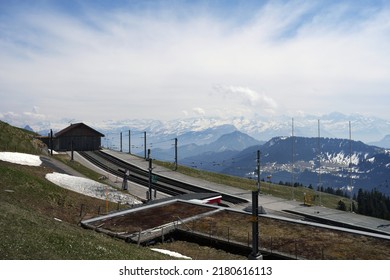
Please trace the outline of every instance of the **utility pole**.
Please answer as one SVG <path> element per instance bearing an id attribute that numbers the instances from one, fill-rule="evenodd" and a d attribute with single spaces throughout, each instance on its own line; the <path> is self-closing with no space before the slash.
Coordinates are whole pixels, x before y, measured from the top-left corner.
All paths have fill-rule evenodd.
<path id="1" fill-rule="evenodd" d="M 349 137 L 350 155 L 349 170 L 350 184 L 351 198 L 350 196 L 351 204 L 351 212 L 353 212 L 353 198 L 352 194 L 353 190 L 352 181 L 352 138 L 351 125 L 351 121 L 349 121 Z"/>
<path id="2" fill-rule="evenodd" d="M 292 142 L 292 156 L 291 173 L 292 195 L 292 200 L 294 200 L 294 185 L 295 181 L 294 174 L 294 157 L 295 149 L 294 144 L 295 146 L 294 129 L 294 118 L 292 118 L 292 138 L 291 136 Z"/>
<path id="3" fill-rule="evenodd" d="M 257 190 L 260 196 L 260 150 L 257 150 L 257 170 L 256 168 L 257 174 Z"/>
<path id="4" fill-rule="evenodd" d="M 50 155 L 53 156 L 53 132 L 51 128 L 50 131 Z"/>
<path id="5" fill-rule="evenodd" d="M 148 201 L 151 201 L 152 199 L 152 159 L 153 158 L 149 157 L 149 169 L 148 167 L 149 175 L 149 179 L 148 183 L 149 187 L 148 197 Z M 148 149 L 148 152 L 150 156 L 150 149 Z"/>
<path id="6" fill-rule="evenodd" d="M 259 208 L 258 204 L 259 202 L 260 188 L 260 150 L 257 150 L 257 164 L 256 168 L 257 176 L 257 189 L 256 191 L 252 191 L 252 251 L 248 257 L 248 259 L 253 260 L 262 260 L 263 258 L 259 250 L 259 220 L 258 216 L 259 212 Z"/>
<path id="7" fill-rule="evenodd" d="M 74 142 L 72 137 L 71 142 L 71 161 L 75 160 L 74 159 Z"/>
<path id="8" fill-rule="evenodd" d="M 322 203 L 321 198 L 321 183 L 322 185 L 321 178 L 321 152 L 320 135 L 320 121 L 318 118 L 318 179 L 319 197 L 319 205 L 323 204 Z"/>
<path id="9" fill-rule="evenodd" d="M 175 165 L 174 170 L 176 171 L 178 167 L 178 140 L 179 139 L 175 138 Z"/>
<path id="10" fill-rule="evenodd" d="M 146 131 L 144 131 L 144 158 L 147 159 L 146 154 L 147 150 L 146 143 L 147 142 L 146 139 Z"/>
<path id="11" fill-rule="evenodd" d="M 259 228 L 258 209 L 259 211 L 258 203 L 259 191 L 258 190 L 252 192 L 252 251 L 250 255 L 249 254 L 248 259 L 255 260 L 262 260 L 263 258 L 259 250 Z"/>
<path id="12" fill-rule="evenodd" d="M 122 152 L 122 132 L 120 132 L 120 152 Z"/>
<path id="13" fill-rule="evenodd" d="M 128 131 L 129 135 L 129 154 L 131 154 L 131 131 L 130 130 Z"/>

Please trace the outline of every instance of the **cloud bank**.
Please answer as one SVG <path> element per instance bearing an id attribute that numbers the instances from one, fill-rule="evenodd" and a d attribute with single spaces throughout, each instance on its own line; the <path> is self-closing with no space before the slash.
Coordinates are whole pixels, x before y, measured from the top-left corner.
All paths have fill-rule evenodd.
<path id="1" fill-rule="evenodd" d="M 0 17 L 0 114 L 29 112 L 33 106 L 38 106 L 40 114 L 52 117 L 68 117 L 82 119 L 149 118 L 172 119 L 185 115 L 192 116 L 229 114 L 250 116 L 254 114 L 272 115 L 276 114 L 319 113 L 338 111 L 349 113 L 359 112 L 387 117 L 387 105 L 389 101 L 390 75 L 390 8 L 385 5 L 362 6 L 354 1 L 339 3 L 296 1 L 270 1 L 247 10 L 243 4 L 233 7 L 207 9 L 207 5 L 189 6 L 178 4 L 167 6 L 160 3 L 157 8 L 150 7 L 137 9 L 128 6 L 103 9 L 86 4 L 76 13 L 48 6 L 27 9 L 14 7 L 8 12 L 5 6 Z M 31 112 L 36 118 L 38 112 Z M 234 11 L 242 11 L 241 16 Z"/>

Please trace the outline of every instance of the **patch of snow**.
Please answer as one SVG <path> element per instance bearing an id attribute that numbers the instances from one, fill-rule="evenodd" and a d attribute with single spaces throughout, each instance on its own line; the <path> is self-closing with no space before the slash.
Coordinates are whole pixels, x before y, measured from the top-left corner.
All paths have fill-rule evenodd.
<path id="1" fill-rule="evenodd" d="M 204 138 L 205 140 L 210 139 L 213 137 L 213 134 L 207 134 Z"/>
<path id="2" fill-rule="evenodd" d="M 198 199 L 192 199 L 188 201 L 199 204 L 204 204 L 204 202 L 202 200 Z"/>
<path id="3" fill-rule="evenodd" d="M 142 202 L 127 194 L 125 194 L 105 184 L 100 183 L 87 178 L 84 178 L 55 172 L 46 174 L 46 179 L 59 186 L 82 194 L 104 200 L 108 200 L 112 202 L 119 202 L 123 204 L 141 204 Z"/>
<path id="4" fill-rule="evenodd" d="M 35 155 L 13 152 L 0 152 L 0 160 L 2 161 L 6 161 L 12 163 L 23 165 L 34 166 L 40 166 L 42 163 L 39 156 Z"/>
<path id="5" fill-rule="evenodd" d="M 374 157 L 367 159 L 368 162 L 373 163 L 375 161 L 375 157 Z"/>
<path id="6" fill-rule="evenodd" d="M 271 147 L 271 146 L 275 145 L 275 140 L 273 139 L 272 138 L 269 142 L 269 147 Z"/>
<path id="7" fill-rule="evenodd" d="M 56 155 L 60 154 L 56 151 L 54 149 L 52 153 L 55 155 Z M 51 153 L 51 149 L 48 149 L 48 152 Z"/>
<path id="8" fill-rule="evenodd" d="M 352 164 L 357 165 L 359 164 L 360 160 L 359 154 L 355 154 L 357 153 L 353 154 L 351 160 Z"/>
<path id="9" fill-rule="evenodd" d="M 165 254 L 178 258 L 186 259 L 191 260 L 192 258 L 185 256 L 179 253 L 163 249 L 153 248 L 150 250 L 154 251 L 164 254 Z"/>
<path id="10" fill-rule="evenodd" d="M 222 152 L 226 150 L 229 150 L 227 149 L 229 148 L 224 145 L 218 149 L 218 152 Z"/>
<path id="11" fill-rule="evenodd" d="M 327 162 L 335 164 L 348 165 L 349 165 L 349 161 L 350 162 L 355 165 L 358 165 L 360 161 L 359 154 L 356 154 L 356 153 L 351 156 L 349 154 L 345 154 L 342 150 L 342 152 L 336 153 L 328 153 L 328 152 L 323 156 L 325 156 L 324 161 Z"/>

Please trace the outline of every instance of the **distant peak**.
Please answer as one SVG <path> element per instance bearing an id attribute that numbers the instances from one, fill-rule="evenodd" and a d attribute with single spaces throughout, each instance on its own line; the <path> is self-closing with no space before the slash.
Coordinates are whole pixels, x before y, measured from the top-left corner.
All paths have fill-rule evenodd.
<path id="1" fill-rule="evenodd" d="M 34 131 L 29 125 L 25 125 L 24 128 L 25 130 L 29 131 L 34 132 Z"/>

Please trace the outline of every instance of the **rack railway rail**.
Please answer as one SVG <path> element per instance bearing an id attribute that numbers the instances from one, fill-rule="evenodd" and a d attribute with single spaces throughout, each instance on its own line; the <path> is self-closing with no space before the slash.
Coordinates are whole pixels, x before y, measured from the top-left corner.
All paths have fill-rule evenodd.
<path id="1" fill-rule="evenodd" d="M 149 187 L 149 172 L 126 161 L 100 151 L 80 151 L 79 154 L 95 165 L 112 174 L 119 177 L 123 177 L 123 171 L 128 170 L 130 171 L 129 180 L 146 187 Z M 212 190 L 163 176 L 162 177 L 159 173 L 157 181 L 152 183 L 152 188 L 160 192 L 173 196 L 191 193 L 197 193 L 214 192 Z M 221 194 L 222 198 L 222 205 L 229 206 L 233 204 L 248 203 L 248 200 L 235 196 L 227 194 Z"/>

